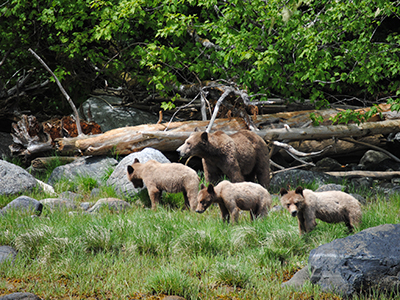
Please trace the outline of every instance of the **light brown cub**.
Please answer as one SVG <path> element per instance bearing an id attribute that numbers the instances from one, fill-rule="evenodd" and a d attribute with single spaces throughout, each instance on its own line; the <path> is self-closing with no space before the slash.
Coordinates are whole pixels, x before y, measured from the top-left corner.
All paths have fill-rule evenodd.
<path id="1" fill-rule="evenodd" d="M 202 213 L 213 203 L 218 203 L 223 220 L 229 222 L 230 215 L 235 223 L 238 221 L 239 211 L 242 210 L 250 211 L 250 215 L 252 220 L 259 217 L 263 217 L 267 215 L 272 203 L 271 197 L 268 191 L 259 184 L 249 182 L 233 183 L 225 180 L 221 182 L 215 187 L 210 183 L 208 187 L 206 187 L 202 184 L 201 189 L 198 194 L 197 203 L 198 201 L 196 212 Z"/>
<path id="2" fill-rule="evenodd" d="M 316 225 L 316 218 L 329 223 L 335 223 L 344 222 L 350 231 L 352 232 L 355 226 L 360 224 L 362 215 L 360 202 L 352 196 L 344 192 L 338 191 L 315 192 L 298 186 L 295 191 L 287 191 L 286 189 L 282 188 L 280 192 L 281 196 L 280 200 L 282 205 L 288 210 L 293 217 L 297 216 L 298 220 L 300 234 L 306 233 L 312 231 Z"/>
<path id="3" fill-rule="evenodd" d="M 194 211 L 197 205 L 197 196 L 199 188 L 199 178 L 196 172 L 191 168 L 179 163 L 161 163 L 154 160 L 150 160 L 145 163 L 140 163 L 138 159 L 136 158 L 133 164 L 127 167 L 127 174 L 128 178 L 133 184 L 135 188 L 143 187 L 143 183 L 147 187 L 152 207 L 155 210 L 160 200 L 162 191 L 173 193 L 183 192 L 186 207 L 190 208 Z"/>

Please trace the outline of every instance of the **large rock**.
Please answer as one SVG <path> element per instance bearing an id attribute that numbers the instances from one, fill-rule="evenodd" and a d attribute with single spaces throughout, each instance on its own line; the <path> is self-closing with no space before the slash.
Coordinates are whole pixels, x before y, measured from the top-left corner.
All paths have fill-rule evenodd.
<path id="1" fill-rule="evenodd" d="M 99 199 L 93 207 L 87 210 L 90 213 L 97 212 L 103 207 L 105 207 L 110 210 L 117 211 L 122 211 L 126 209 L 131 208 L 131 205 L 127 202 L 123 200 L 115 198 L 101 198 L 103 199 Z"/>
<path id="2" fill-rule="evenodd" d="M 320 172 L 301 170 L 288 170 L 275 174 L 271 180 L 270 185 L 278 188 L 285 187 L 285 189 L 288 185 L 292 187 L 296 187 L 300 185 L 304 187 L 304 184 L 311 184 L 315 182 L 319 185 L 338 182 L 338 179 L 334 176 L 333 176 Z"/>
<path id="3" fill-rule="evenodd" d="M 100 125 L 103 132 L 113 129 L 128 126 L 132 126 L 144 124 L 155 123 L 158 121 L 158 116 L 147 112 L 125 106 L 122 106 L 123 102 L 122 98 L 116 97 L 114 96 L 100 95 L 89 98 L 82 104 L 79 110 L 80 117 L 86 120 L 95 122 Z M 91 117 L 87 116 L 90 110 Z"/>
<path id="4" fill-rule="evenodd" d="M 355 293 L 364 292 L 372 288 L 388 291 L 394 290 L 398 292 L 400 285 L 400 224 L 387 224 L 364 230 L 354 235 L 325 244 L 311 251 L 308 262 L 311 273 L 310 279 L 311 283 L 320 285 L 323 291 L 335 291 L 345 296 L 349 296 Z"/>
<path id="5" fill-rule="evenodd" d="M 115 167 L 119 163 L 116 159 L 108 157 L 92 156 L 80 158 L 71 163 L 57 167 L 53 171 L 49 178 L 48 182 L 51 186 L 56 182 L 62 179 L 67 179 L 71 181 L 75 181 L 78 177 L 90 177 L 96 179 L 99 185 L 103 184 L 104 177 L 106 176 L 110 169 Z"/>
<path id="6" fill-rule="evenodd" d="M 363 156 L 360 161 L 358 167 L 359 168 L 363 170 L 380 171 L 395 171 L 400 170 L 400 163 L 394 161 L 386 154 L 382 152 L 373 150 L 368 150 Z"/>
<path id="7" fill-rule="evenodd" d="M 37 186 L 37 182 L 35 178 L 25 170 L 22 168 L 6 161 L 0 159 L 0 195 L 9 195 L 21 193 L 26 191 L 30 191 Z"/>
<path id="8" fill-rule="evenodd" d="M 143 189 L 135 189 L 133 185 L 127 178 L 127 166 L 133 164 L 135 158 L 138 158 L 141 163 L 144 163 L 152 159 L 158 161 L 162 163 L 170 163 L 170 161 L 158 150 L 151 148 L 146 148 L 141 151 L 133 153 L 129 155 L 122 159 L 113 172 L 107 181 L 107 185 L 114 187 L 118 194 L 129 196 L 133 196 Z"/>
<path id="9" fill-rule="evenodd" d="M 20 196 L 9 203 L 2 209 L 0 210 L 0 214 L 4 215 L 5 214 L 14 211 L 22 213 L 33 213 L 39 215 L 41 214 L 43 208 L 43 204 L 38 201 L 37 200 L 27 196 Z"/>
<path id="10" fill-rule="evenodd" d="M 18 293 L 13 293 L 2 296 L 0 296 L 0 300 L 41 300 L 41 298 L 36 295 L 31 293 L 21 292 L 16 292 Z"/>
<path id="11" fill-rule="evenodd" d="M 17 254 L 17 251 L 11 247 L 9 246 L 0 246 L 0 264 L 5 262 L 9 260 L 14 261 L 15 258 Z"/>

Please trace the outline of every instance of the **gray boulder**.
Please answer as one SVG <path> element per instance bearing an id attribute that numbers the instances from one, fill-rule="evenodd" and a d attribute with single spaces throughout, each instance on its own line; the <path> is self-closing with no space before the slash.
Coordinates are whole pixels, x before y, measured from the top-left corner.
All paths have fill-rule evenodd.
<path id="1" fill-rule="evenodd" d="M 275 187 L 279 189 L 282 187 L 286 188 L 289 184 L 292 187 L 296 187 L 300 185 L 304 187 L 304 184 L 310 184 L 315 182 L 319 185 L 338 182 L 338 179 L 334 176 L 329 175 L 321 172 L 317 172 L 304 170 L 289 170 L 275 174 L 271 180 L 270 185 Z"/>
<path id="2" fill-rule="evenodd" d="M 73 181 L 80 177 L 90 177 L 95 179 L 99 185 L 103 184 L 104 177 L 106 176 L 110 169 L 115 167 L 119 163 L 116 159 L 108 157 L 103 157 L 99 156 L 93 157 L 89 156 L 80 158 L 71 163 L 57 167 L 53 171 L 49 178 L 48 182 L 51 186 L 56 182 L 64 178 Z"/>
<path id="3" fill-rule="evenodd" d="M 35 178 L 25 170 L 22 168 L 6 161 L 0 159 L 0 195 L 11 195 L 33 190 L 38 184 Z"/>
<path id="4" fill-rule="evenodd" d="M 308 267 L 306 266 L 294 274 L 294 276 L 289 280 L 285 282 L 283 282 L 281 286 L 283 287 L 287 287 L 300 288 L 304 285 L 305 282 L 309 281 L 310 277 Z"/>
<path id="5" fill-rule="evenodd" d="M 393 291 L 398 292 L 400 287 L 400 224 L 386 224 L 364 230 L 352 236 L 336 240 L 312 250 L 310 253 L 308 265 L 311 273 L 310 279 L 311 283 L 320 285 L 323 291 L 334 291 L 345 296 L 350 296 L 355 293 L 366 292 L 372 288 L 384 291 Z"/>
<path id="6" fill-rule="evenodd" d="M 41 214 L 43 208 L 43 204 L 36 200 L 27 196 L 21 196 L 8 203 L 1 211 L 0 209 L 0 214 L 4 215 L 5 214 L 12 211 L 17 211 L 21 213 L 33 213 L 39 215 Z"/>
<path id="7" fill-rule="evenodd" d="M 80 117 L 86 120 L 95 122 L 100 125 L 103 132 L 113 129 L 128 126 L 132 126 L 144 124 L 155 123 L 158 121 L 158 116 L 135 108 L 131 108 L 126 106 L 122 106 L 123 102 L 122 98 L 116 97 L 114 96 L 100 95 L 89 98 L 82 104 L 79 110 Z M 91 116 L 87 116 L 89 111 Z"/>
<path id="8" fill-rule="evenodd" d="M 9 246 L 0 246 L 0 264 L 4 262 L 9 260 L 13 261 L 15 258 L 17 254 L 17 251 L 11 247 Z"/>
<path id="9" fill-rule="evenodd" d="M 72 209 L 72 210 L 76 209 L 76 204 L 75 206 L 74 202 L 66 199 L 58 198 L 47 198 L 39 201 L 41 203 L 46 207 L 46 206 L 50 208 L 50 209 L 67 210 Z"/>
<path id="10" fill-rule="evenodd" d="M 107 181 L 107 186 L 113 186 L 118 194 L 123 195 L 129 196 L 133 196 L 139 192 L 144 189 L 138 189 L 134 188 L 133 184 L 128 180 L 127 175 L 127 166 L 132 164 L 137 157 L 142 164 L 152 159 L 158 161 L 162 163 L 171 163 L 160 151 L 152 148 L 146 148 L 141 151 L 133 153 L 129 155 L 122 159 L 113 172 Z"/>
<path id="11" fill-rule="evenodd" d="M 119 211 L 124 210 L 128 208 L 131 208 L 131 205 L 127 202 L 126 201 L 115 198 L 103 198 L 98 200 L 94 206 L 86 211 L 90 213 L 97 212 L 103 207 L 105 207 L 110 210 Z"/>
<path id="12" fill-rule="evenodd" d="M 41 298 L 34 294 L 30 293 L 20 292 L 16 292 L 18 293 L 7 294 L 9 295 L 0 296 L 0 300 L 41 300 Z"/>

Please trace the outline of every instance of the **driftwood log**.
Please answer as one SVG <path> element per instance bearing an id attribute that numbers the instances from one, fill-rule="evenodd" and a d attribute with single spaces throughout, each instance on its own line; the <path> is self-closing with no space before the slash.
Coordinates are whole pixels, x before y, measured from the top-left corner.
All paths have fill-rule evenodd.
<path id="1" fill-rule="evenodd" d="M 85 155 L 98 155 L 117 154 L 124 155 L 141 150 L 146 147 L 152 147 L 162 151 L 175 151 L 197 126 L 201 131 L 206 129 L 209 121 L 192 121 L 188 122 L 178 122 L 170 123 L 167 131 L 167 124 L 144 125 L 114 129 L 103 134 L 82 138 L 65 138 L 56 140 L 56 148 L 62 156 L 73 153 L 79 153 Z M 366 145 L 379 143 L 379 137 L 384 134 L 395 133 L 400 129 L 400 120 L 389 120 L 377 122 L 370 122 L 359 125 L 354 124 L 323 126 L 304 128 L 291 128 L 263 129 L 255 132 L 267 141 L 302 141 L 291 143 L 294 148 L 303 152 L 321 151 L 331 145 L 331 149 L 325 150 L 325 155 L 332 153 L 344 153 L 357 148 L 366 148 Z M 247 128 L 242 119 L 217 119 L 212 130 L 222 130 L 229 134 Z M 357 145 L 348 141 L 338 141 L 337 139 L 345 137 L 363 138 L 364 145 Z M 310 146 L 306 144 L 304 140 L 312 140 L 315 144 Z M 316 140 L 324 140 L 323 144 Z"/>

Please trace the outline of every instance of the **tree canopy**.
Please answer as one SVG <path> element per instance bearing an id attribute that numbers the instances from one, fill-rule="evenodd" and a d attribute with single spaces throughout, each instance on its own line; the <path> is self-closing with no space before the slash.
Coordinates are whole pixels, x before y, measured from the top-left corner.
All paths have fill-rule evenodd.
<path id="1" fill-rule="evenodd" d="M 336 1 L 309 1 L 254 0 L 250 1 L 223 0 L 78 0 L 74 1 L 56 0 L 48 1 L 4 0 L 0 7 L 0 68 L 0 96 L 30 72 L 29 84 L 42 83 L 51 77 L 27 50 L 31 48 L 50 66 L 75 101 L 80 102 L 93 88 L 108 86 L 130 89 L 144 87 L 150 92 L 173 97 L 176 92 L 172 87 L 182 84 L 200 83 L 207 80 L 223 80 L 234 83 L 258 100 L 265 100 L 272 96 L 291 100 L 311 99 L 319 108 L 334 102 L 351 102 L 360 105 L 369 105 L 384 101 L 391 101 L 393 108 L 398 109 L 397 97 L 399 93 L 400 49 L 400 1 L 370 0 Z M 50 109 L 59 108 L 63 96 L 55 96 L 48 92 L 27 94 L 31 105 L 38 105 Z"/>

